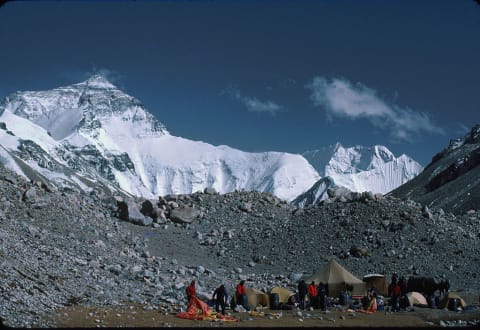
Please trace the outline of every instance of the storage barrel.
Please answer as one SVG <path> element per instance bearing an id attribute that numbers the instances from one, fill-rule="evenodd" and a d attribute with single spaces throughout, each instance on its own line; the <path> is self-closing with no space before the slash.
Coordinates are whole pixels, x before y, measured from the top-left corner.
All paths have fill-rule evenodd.
<path id="1" fill-rule="evenodd" d="M 271 293 L 270 296 L 270 309 L 275 310 L 279 309 L 279 305 L 280 303 L 279 298 L 279 294 L 277 293 Z"/>

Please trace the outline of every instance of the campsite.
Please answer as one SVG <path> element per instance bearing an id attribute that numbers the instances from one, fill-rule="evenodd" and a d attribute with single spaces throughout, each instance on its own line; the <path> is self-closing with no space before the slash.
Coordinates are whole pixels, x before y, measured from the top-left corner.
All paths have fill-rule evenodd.
<path id="1" fill-rule="evenodd" d="M 311 306 L 303 309 L 295 302 L 298 297 L 295 290 L 277 286 L 270 289 L 268 293 L 254 288 L 246 288 L 245 307 L 230 305 L 226 314 L 217 313 L 210 301 L 205 302 L 196 297 L 191 298 L 187 311 L 175 313 L 163 313 L 152 310 L 146 310 L 138 305 L 129 305 L 113 308 L 93 308 L 73 307 L 60 310 L 52 321 L 58 326 L 67 327 L 78 324 L 84 327 L 116 327 L 120 326 L 135 327 L 302 327 L 419 327 L 446 326 L 478 326 L 480 319 L 480 307 L 476 296 L 462 296 L 455 292 L 446 292 L 439 300 L 438 306 L 430 306 L 423 293 L 411 292 L 406 293 L 400 311 L 392 312 L 391 300 L 382 294 L 388 291 L 386 277 L 381 274 L 368 274 L 360 280 L 337 262 L 333 259 L 317 272 L 306 278 L 306 282 L 326 283 L 329 288 L 329 305 L 323 309 Z M 384 299 L 388 301 L 385 307 L 376 304 L 373 311 L 360 306 L 355 306 L 354 301 L 367 297 L 373 289 L 380 295 L 370 299 Z M 343 298 L 346 292 L 351 293 L 351 298 Z"/>

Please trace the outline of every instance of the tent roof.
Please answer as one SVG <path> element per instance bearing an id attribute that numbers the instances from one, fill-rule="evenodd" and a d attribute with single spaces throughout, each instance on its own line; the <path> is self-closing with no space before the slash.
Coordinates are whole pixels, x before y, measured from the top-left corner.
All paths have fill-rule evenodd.
<path id="1" fill-rule="evenodd" d="M 428 304 L 425 298 L 421 293 L 417 292 L 408 292 L 406 295 L 406 296 L 410 303 L 410 305 L 420 304 L 421 305 L 428 305 Z"/>
<path id="2" fill-rule="evenodd" d="M 270 293 L 277 293 L 279 296 L 280 302 L 282 302 L 284 303 L 288 301 L 289 297 L 295 294 L 295 293 L 285 288 L 279 287 L 273 287 L 270 291 Z"/>
<path id="3" fill-rule="evenodd" d="M 466 307 L 467 305 L 465 301 L 458 293 L 454 292 L 450 291 L 452 292 L 448 292 L 448 293 L 440 302 L 439 307 L 442 308 L 446 307 L 448 305 L 448 301 L 451 299 L 458 299 L 461 307 Z"/>
<path id="4" fill-rule="evenodd" d="M 305 280 L 308 284 L 309 283 L 314 280 L 317 285 L 321 282 L 326 283 L 336 283 L 359 284 L 363 284 L 364 282 L 356 277 L 343 267 L 334 260 L 330 260 L 326 266 Z"/>
<path id="5" fill-rule="evenodd" d="M 378 277 L 382 278 L 386 277 L 384 275 L 380 274 L 368 274 L 364 276 L 363 279 L 374 278 L 378 278 Z"/>

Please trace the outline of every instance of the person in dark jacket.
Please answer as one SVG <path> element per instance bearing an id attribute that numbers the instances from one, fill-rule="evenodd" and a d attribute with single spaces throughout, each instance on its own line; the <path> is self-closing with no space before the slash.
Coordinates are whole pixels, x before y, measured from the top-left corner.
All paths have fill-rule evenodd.
<path id="1" fill-rule="evenodd" d="M 327 298 L 327 285 L 322 282 L 320 282 L 317 290 L 318 301 L 320 308 L 324 310 L 324 312 L 327 308 L 328 303 Z"/>
<path id="2" fill-rule="evenodd" d="M 215 290 L 212 297 L 212 300 L 215 300 L 215 308 L 218 314 L 219 310 L 219 307 L 221 307 L 221 312 L 224 316 L 225 314 L 225 307 L 227 299 L 227 292 L 224 285 L 223 284 Z"/>
<path id="3" fill-rule="evenodd" d="M 301 309 L 305 309 L 305 299 L 308 291 L 307 286 L 304 280 L 303 279 L 299 282 L 298 287 L 299 299 L 300 307 Z"/>

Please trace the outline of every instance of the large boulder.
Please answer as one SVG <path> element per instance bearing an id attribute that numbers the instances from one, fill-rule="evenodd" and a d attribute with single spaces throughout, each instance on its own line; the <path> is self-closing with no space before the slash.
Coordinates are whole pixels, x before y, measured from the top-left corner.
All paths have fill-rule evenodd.
<path id="1" fill-rule="evenodd" d="M 170 219 L 172 222 L 184 224 L 185 223 L 192 223 L 195 219 L 199 217 L 201 213 L 200 210 L 187 206 L 181 206 L 181 207 L 171 210 L 170 215 Z"/>
<path id="2" fill-rule="evenodd" d="M 152 224 L 153 219 L 145 216 L 141 213 L 136 203 L 132 200 L 125 200 L 127 201 L 120 200 L 118 203 L 118 217 L 123 220 L 129 221 L 136 224 L 146 226 Z"/>
<path id="3" fill-rule="evenodd" d="M 141 203 L 141 207 L 140 211 L 144 216 L 149 217 L 155 220 L 158 216 L 157 207 L 155 204 L 156 203 L 149 200 L 146 200 Z"/>
<path id="4" fill-rule="evenodd" d="M 327 190 L 327 194 L 329 197 L 330 198 L 335 198 L 346 197 L 350 195 L 351 191 L 347 188 L 342 186 L 337 186 L 339 187 L 335 187 L 329 188 Z"/>

